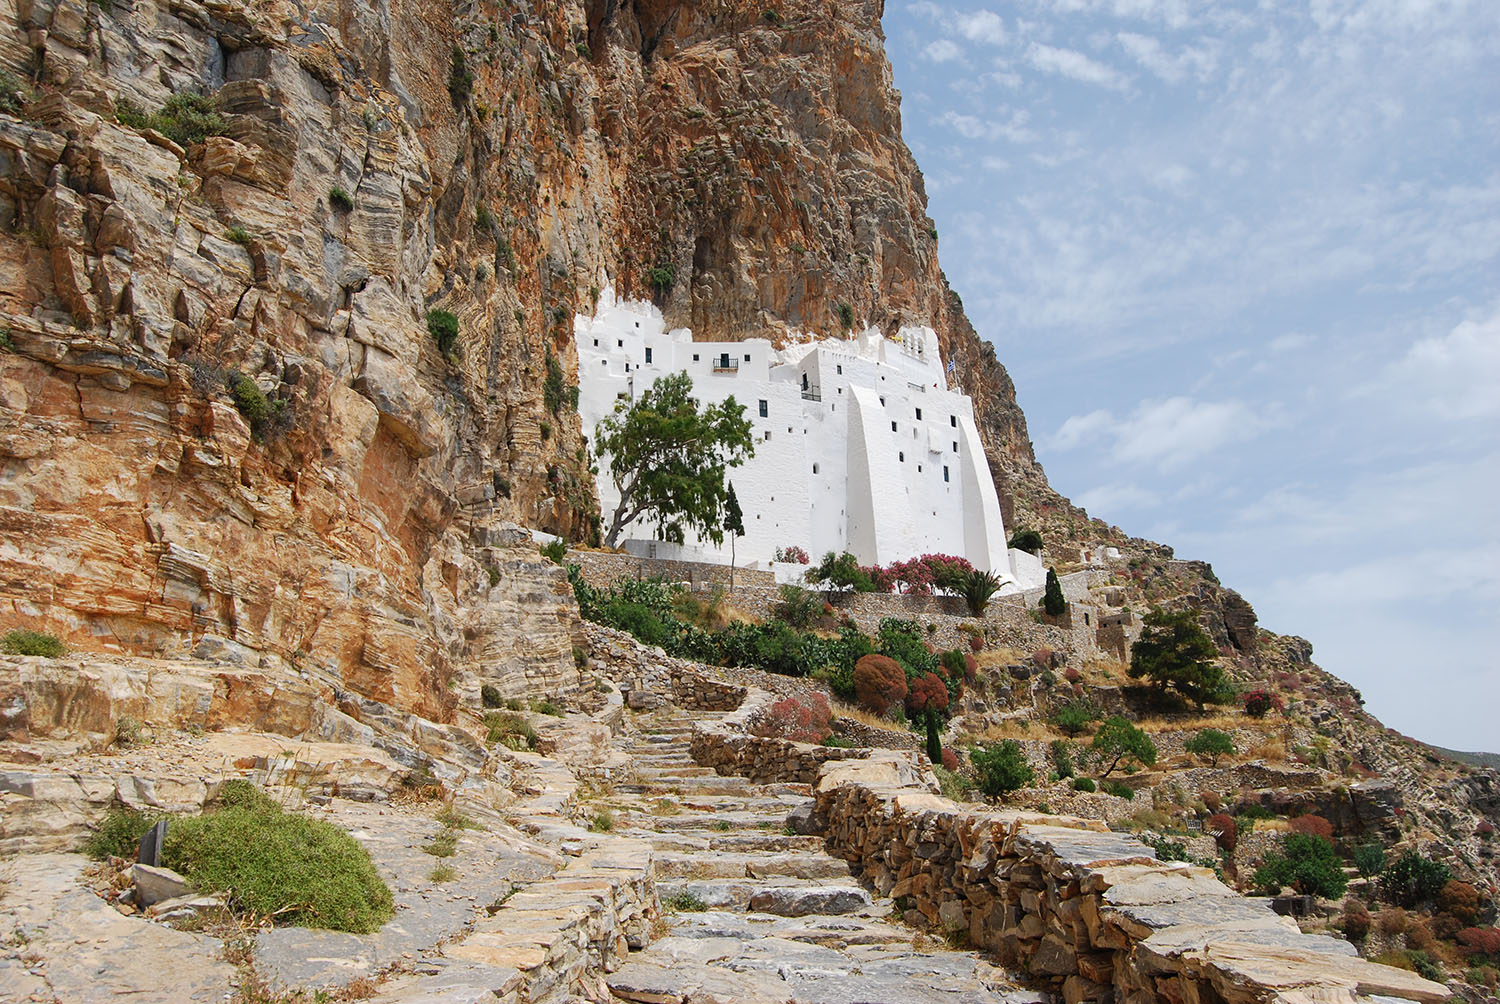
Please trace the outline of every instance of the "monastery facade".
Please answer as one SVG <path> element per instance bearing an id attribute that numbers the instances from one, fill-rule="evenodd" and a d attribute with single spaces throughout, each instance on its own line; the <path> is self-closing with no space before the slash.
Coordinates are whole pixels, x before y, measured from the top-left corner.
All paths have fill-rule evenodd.
<path id="1" fill-rule="evenodd" d="M 828 551 L 853 553 L 863 564 L 887 563 L 931 552 L 962 555 L 978 568 L 994 572 L 1013 589 L 1041 585 L 1045 572 L 1034 555 L 1009 550 L 999 502 L 967 395 L 949 391 L 935 331 L 925 327 L 904 328 L 891 340 L 873 328 L 852 338 L 811 341 L 776 350 L 764 339 L 729 342 L 694 342 L 688 329 L 665 330 L 661 313 L 650 303 L 619 301 L 606 288 L 594 316 L 574 319 L 579 362 L 580 410 L 586 435 L 593 441 L 595 426 L 619 404 L 633 401 L 659 377 L 686 370 L 700 402 L 718 402 L 733 396 L 753 426 L 755 457 L 727 474 L 743 510 L 746 534 L 734 541 L 735 558 L 746 567 L 770 567 L 778 549 L 796 545 L 817 560 Z M 728 537 L 721 547 L 690 534 L 682 546 L 653 540 L 655 525 L 634 524 L 625 549 L 643 556 L 728 563 L 731 555 Z M 603 459 L 597 484 L 606 521 L 620 499 Z M 802 569 L 775 566 L 783 579 Z"/>

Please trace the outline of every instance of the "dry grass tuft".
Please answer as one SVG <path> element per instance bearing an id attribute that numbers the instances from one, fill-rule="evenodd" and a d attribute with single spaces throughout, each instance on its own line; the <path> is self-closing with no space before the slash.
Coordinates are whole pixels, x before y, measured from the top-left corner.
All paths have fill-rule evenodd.
<path id="1" fill-rule="evenodd" d="M 901 727 L 887 719 L 869 712 L 856 706 L 846 704 L 835 700 L 830 704 L 834 719 L 844 718 L 853 720 L 874 728 L 896 731 L 901 731 Z"/>
<path id="2" fill-rule="evenodd" d="M 1227 730 L 1243 728 L 1254 723 L 1254 719 L 1240 713 L 1222 712 L 1220 713 L 1206 714 L 1187 720 L 1177 718 L 1155 717 L 1144 718 L 1137 723 L 1147 733 L 1177 732 L 1193 732 L 1208 728 Z"/>

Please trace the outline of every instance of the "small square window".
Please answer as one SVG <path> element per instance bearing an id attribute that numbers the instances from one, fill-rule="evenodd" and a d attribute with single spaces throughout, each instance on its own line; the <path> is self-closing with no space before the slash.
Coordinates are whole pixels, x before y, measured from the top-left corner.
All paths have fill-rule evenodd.
<path id="1" fill-rule="evenodd" d="M 918 463 L 917 467 L 918 473 L 922 473 L 923 469 L 922 465 Z"/>
<path id="2" fill-rule="evenodd" d="M 699 362 L 700 358 L 699 354 L 694 353 L 691 359 L 695 362 Z"/>
<path id="3" fill-rule="evenodd" d="M 763 437 L 764 441 L 769 441 L 771 438 L 771 432 L 768 430 L 764 432 Z"/>
<path id="4" fill-rule="evenodd" d="M 640 325 L 640 321 L 635 321 L 634 325 L 636 329 L 639 329 Z"/>
<path id="5" fill-rule="evenodd" d="M 842 375 L 842 365 L 837 363 L 836 368 L 836 372 L 838 375 Z"/>
<path id="6" fill-rule="evenodd" d="M 624 365 L 625 372 L 630 372 L 631 368 L 631 364 L 627 361 Z"/>
<path id="7" fill-rule="evenodd" d="M 915 417 L 919 422 L 922 418 L 922 409 L 919 407 L 915 409 Z"/>
<path id="8" fill-rule="evenodd" d="M 594 340 L 593 338 L 593 347 L 599 347 L 599 339 L 595 338 Z"/>
<path id="9" fill-rule="evenodd" d="M 957 426 L 956 416 L 950 416 L 950 425 L 956 429 Z"/>
<path id="10" fill-rule="evenodd" d="M 891 423 L 891 432 L 898 432 L 898 426 L 897 422 L 893 421 Z"/>
<path id="11" fill-rule="evenodd" d="M 898 461 L 904 463 L 904 452 L 898 452 Z"/>
<path id="12" fill-rule="evenodd" d="M 814 463 L 812 466 L 812 473 L 815 475 L 819 474 L 820 468 L 818 463 Z"/>
<path id="13" fill-rule="evenodd" d="M 646 347 L 645 352 L 645 362 L 648 364 L 652 363 L 653 359 L 653 351 L 651 347 Z"/>
<path id="14" fill-rule="evenodd" d="M 623 340 L 621 339 L 617 339 L 617 347 L 623 347 Z"/>
<path id="15" fill-rule="evenodd" d="M 758 410 L 759 416 L 763 418 L 768 417 L 768 401 L 764 399 L 760 399 L 758 402 Z"/>
<path id="16" fill-rule="evenodd" d="M 952 452 L 957 453 L 958 451 L 958 444 L 956 441 L 952 443 Z"/>
<path id="17" fill-rule="evenodd" d="M 948 466 L 944 465 L 943 468 L 943 479 L 945 483 L 950 481 L 950 477 L 949 470 Z"/>
<path id="18" fill-rule="evenodd" d="M 793 434 L 794 430 L 794 428 L 792 427 L 788 427 L 788 434 Z"/>
<path id="19" fill-rule="evenodd" d="M 747 353 L 743 358 L 745 362 L 751 362 L 751 355 Z"/>

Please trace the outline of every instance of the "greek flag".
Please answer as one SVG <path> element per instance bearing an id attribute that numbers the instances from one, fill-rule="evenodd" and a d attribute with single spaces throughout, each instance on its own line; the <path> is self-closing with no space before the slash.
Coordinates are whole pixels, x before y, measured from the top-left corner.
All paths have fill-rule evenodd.
<path id="1" fill-rule="evenodd" d="M 947 365 L 947 372 L 953 372 L 955 368 L 955 361 L 950 359 Z"/>

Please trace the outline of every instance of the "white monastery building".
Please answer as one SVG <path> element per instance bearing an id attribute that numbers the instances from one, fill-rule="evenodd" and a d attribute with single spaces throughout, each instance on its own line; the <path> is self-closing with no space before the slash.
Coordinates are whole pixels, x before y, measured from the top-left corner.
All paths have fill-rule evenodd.
<path id="1" fill-rule="evenodd" d="M 1046 573 L 1037 556 L 1009 549 L 998 499 L 967 395 L 948 391 L 936 333 L 928 327 L 904 328 L 892 339 L 873 328 L 851 338 L 807 341 L 776 351 L 766 339 L 696 343 L 688 329 L 665 330 L 661 312 L 649 302 L 616 301 L 612 287 L 602 292 L 594 317 L 575 317 L 582 425 L 592 444 L 596 425 L 620 403 L 632 402 L 660 377 L 687 370 L 698 400 L 718 402 L 733 396 L 753 425 L 754 458 L 727 472 L 743 511 L 746 534 L 735 541 L 734 554 L 743 567 L 771 567 L 776 550 L 796 544 L 816 561 L 826 552 L 850 551 L 864 564 L 884 564 L 928 553 L 960 554 L 978 568 L 996 573 L 1012 591 L 1042 585 Z M 643 556 L 729 563 L 729 537 L 719 546 L 690 534 L 682 546 L 653 540 L 654 524 L 634 524 L 625 549 Z M 606 521 L 620 499 L 602 459 L 597 487 Z M 778 577 L 789 580 L 802 572 L 802 566 L 775 565 Z"/>

